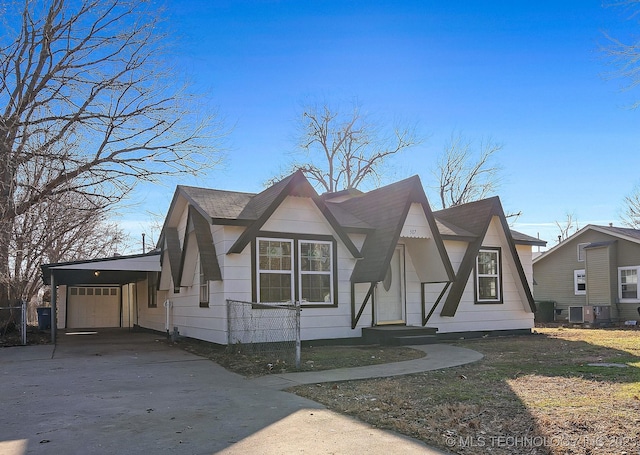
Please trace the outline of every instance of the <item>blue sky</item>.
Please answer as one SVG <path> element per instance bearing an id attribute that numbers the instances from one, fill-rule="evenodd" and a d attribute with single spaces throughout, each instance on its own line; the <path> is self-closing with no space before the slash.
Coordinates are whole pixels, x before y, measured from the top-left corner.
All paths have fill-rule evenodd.
<path id="1" fill-rule="evenodd" d="M 166 214 L 176 183 L 250 192 L 261 192 L 264 182 L 280 172 L 295 149 L 296 114 L 304 100 L 321 99 L 339 103 L 356 98 L 364 110 L 391 124 L 394 119 L 416 124 L 427 141 L 397 157 L 385 183 L 418 173 L 427 189 L 434 184 L 432 169 L 447 140 L 457 131 L 474 140 L 489 137 L 505 146 L 498 156 L 503 183 L 497 191 L 507 212 L 523 211 L 513 228 L 546 239 L 552 247 L 559 231 L 553 222 L 564 220 L 567 213 L 574 213 L 579 225 L 619 223 L 624 198 L 640 180 L 640 136 L 638 129 L 639 112 L 629 109 L 640 93 L 620 90 L 625 81 L 603 77 L 610 71 L 598 47 L 606 42 L 603 31 L 622 38 L 640 28 L 622 9 L 604 8 L 599 0 L 525 2 L 521 1 L 277 1 L 167 0 L 166 18 L 178 41 L 175 63 L 198 90 L 207 91 L 212 108 L 218 110 L 232 129 L 226 141 L 228 148 L 224 167 L 194 179 L 167 182 L 162 186 L 141 186 L 132 197 L 139 205 L 122 211 L 119 220 L 137 240 L 149 221 L 144 211 Z M 432 207 L 437 208 L 435 196 L 431 197 Z"/>

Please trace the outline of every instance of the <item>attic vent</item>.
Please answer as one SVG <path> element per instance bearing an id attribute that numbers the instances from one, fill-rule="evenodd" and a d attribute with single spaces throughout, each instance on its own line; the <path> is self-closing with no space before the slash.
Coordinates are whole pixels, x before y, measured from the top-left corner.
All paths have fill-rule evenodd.
<path id="1" fill-rule="evenodd" d="M 584 321 L 583 308 L 582 306 L 570 306 L 569 309 L 569 322 L 574 323 L 583 323 Z"/>

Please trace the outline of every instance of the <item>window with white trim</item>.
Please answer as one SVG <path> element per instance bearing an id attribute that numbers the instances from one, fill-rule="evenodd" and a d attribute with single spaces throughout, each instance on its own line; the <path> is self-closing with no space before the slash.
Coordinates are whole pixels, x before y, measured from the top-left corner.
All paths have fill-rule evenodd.
<path id="1" fill-rule="evenodd" d="M 584 269 L 579 270 L 574 270 L 574 295 L 586 295 L 586 274 Z"/>
<path id="2" fill-rule="evenodd" d="M 585 258 L 585 247 L 590 244 L 588 243 L 579 243 L 577 246 L 577 261 L 580 262 L 584 262 Z"/>
<path id="3" fill-rule="evenodd" d="M 618 267 L 618 295 L 621 302 L 636 302 L 640 300 L 640 296 L 638 292 L 638 271 L 640 266 L 633 266 L 629 267 Z"/>
<path id="4" fill-rule="evenodd" d="M 294 283 L 293 276 L 293 241 L 281 239 L 258 239 L 257 244 L 257 294 L 259 302 L 289 302 L 293 300 L 293 287 Z"/>
<path id="5" fill-rule="evenodd" d="M 476 303 L 501 303 L 501 280 L 500 249 L 480 249 L 476 261 Z"/>
<path id="6" fill-rule="evenodd" d="M 200 259 L 199 274 L 199 299 L 200 307 L 206 308 L 209 307 L 209 283 L 206 279 L 202 263 L 202 259 Z"/>
<path id="7" fill-rule="evenodd" d="M 333 292 L 333 277 L 332 243 L 324 241 L 301 241 L 299 243 L 299 263 L 300 283 L 299 298 L 302 303 L 331 303 Z"/>

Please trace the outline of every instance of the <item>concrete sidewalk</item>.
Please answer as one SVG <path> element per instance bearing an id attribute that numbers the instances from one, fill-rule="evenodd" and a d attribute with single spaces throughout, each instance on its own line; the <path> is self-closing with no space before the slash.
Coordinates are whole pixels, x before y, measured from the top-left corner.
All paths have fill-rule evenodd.
<path id="1" fill-rule="evenodd" d="M 61 337 L 57 346 L 45 345 L 0 349 L 0 376 L 3 380 L 2 401 L 3 422 L 0 426 L 0 455 L 15 455 L 61 453 L 68 454 L 221 454 L 230 455 L 252 453 L 271 455 L 288 453 L 331 454 L 367 453 L 371 455 L 395 453 L 412 454 L 443 454 L 417 440 L 383 430 L 329 410 L 317 403 L 258 383 L 228 371 L 213 362 L 157 341 L 160 336 L 146 333 L 121 333 L 109 336 Z M 386 366 L 388 371 L 408 373 L 419 365 L 412 362 L 400 362 L 407 365 Z M 427 347 L 427 358 L 435 362 L 437 349 Z M 323 378 L 333 381 L 336 373 L 325 372 Z M 302 382 L 303 376 L 296 380 L 286 379 L 289 385 Z M 381 375 L 381 371 L 369 370 L 369 374 Z M 319 376 L 309 376 L 308 380 L 319 381 Z"/>
<path id="2" fill-rule="evenodd" d="M 283 390 L 297 385 L 308 384 L 397 376 L 452 367 L 474 362 L 482 359 L 483 355 L 478 352 L 469 349 L 442 344 L 433 344 L 409 347 L 420 350 L 427 354 L 422 358 L 394 363 L 330 370 L 280 374 L 275 374 L 249 379 L 253 384 L 279 390 Z"/>

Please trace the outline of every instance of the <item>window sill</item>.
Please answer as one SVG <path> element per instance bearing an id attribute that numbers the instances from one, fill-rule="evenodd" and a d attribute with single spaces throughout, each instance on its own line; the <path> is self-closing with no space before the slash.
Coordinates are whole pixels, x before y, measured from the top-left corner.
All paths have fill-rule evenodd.
<path id="1" fill-rule="evenodd" d="M 331 308 L 338 307 L 338 305 L 334 303 L 302 303 L 300 308 Z"/>
<path id="2" fill-rule="evenodd" d="M 620 298 L 619 303 L 628 303 L 635 304 L 640 303 L 640 299 L 631 299 L 625 298 L 627 299 L 621 299 Z"/>
<path id="3" fill-rule="evenodd" d="M 479 305 L 498 304 L 503 304 L 503 301 L 501 300 L 494 300 L 488 301 L 475 301 L 474 303 Z"/>

